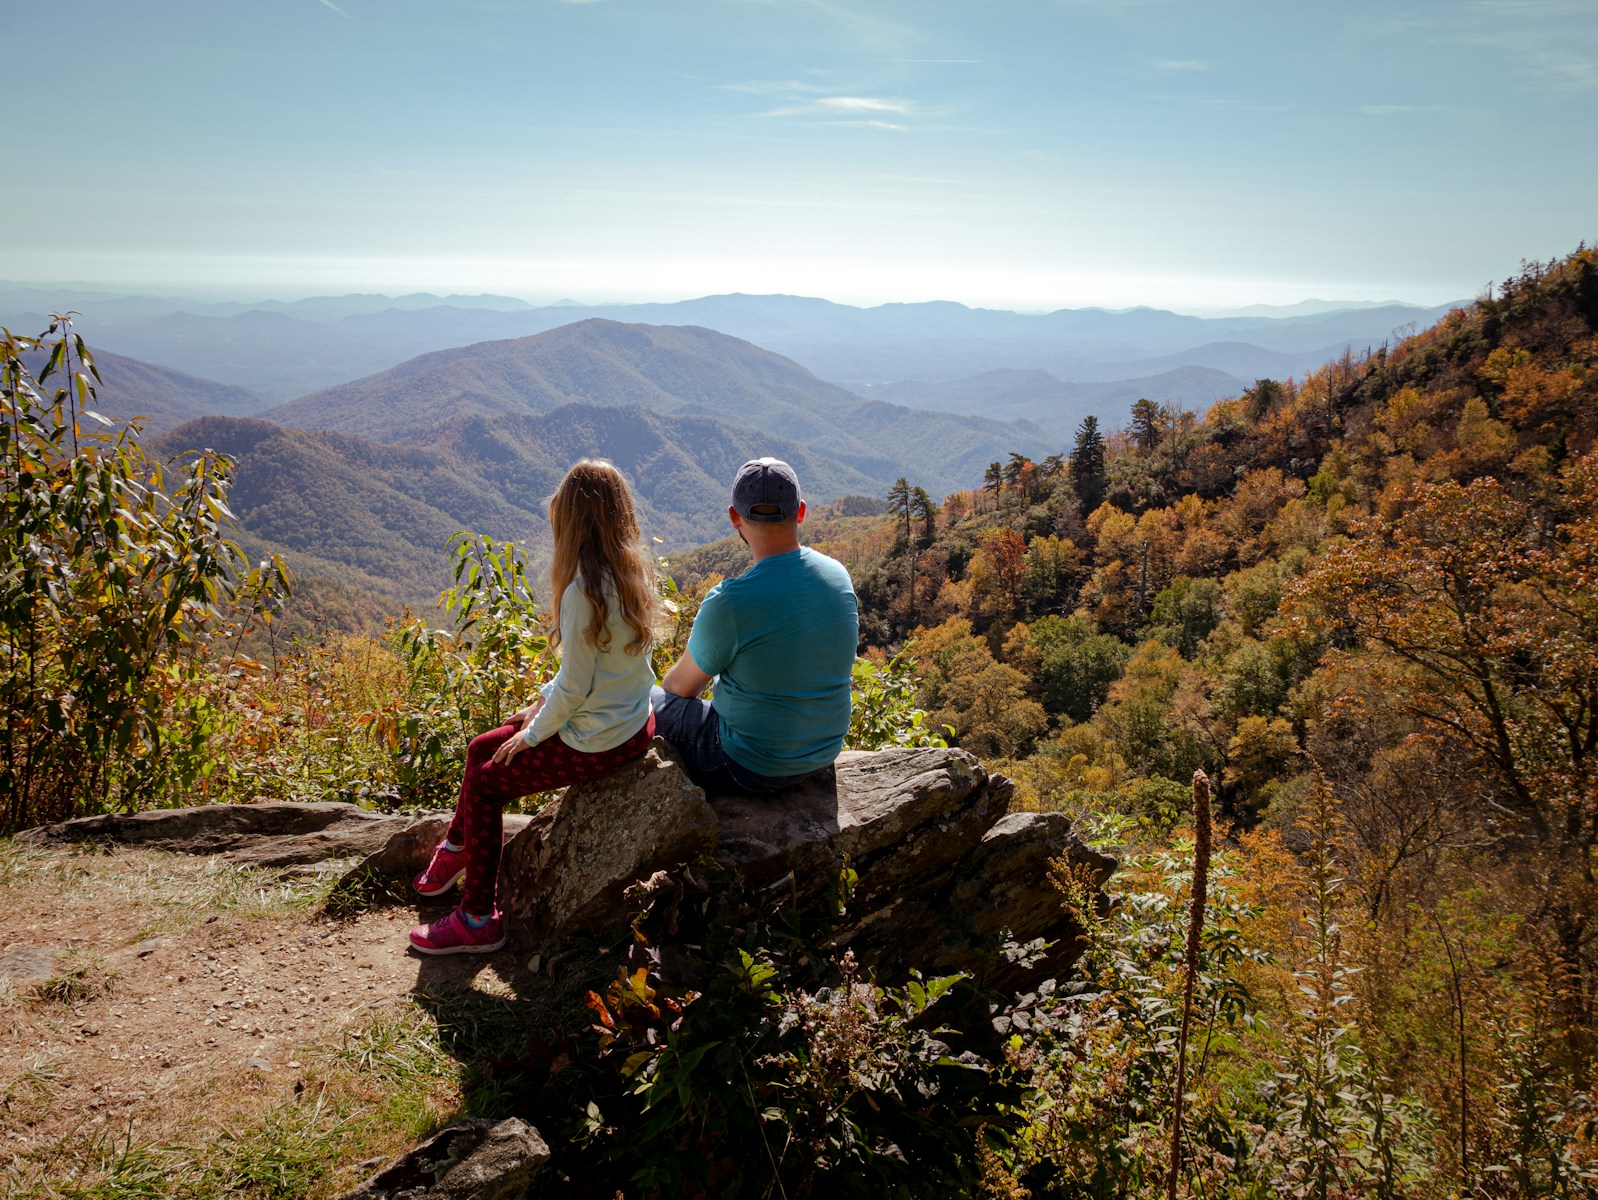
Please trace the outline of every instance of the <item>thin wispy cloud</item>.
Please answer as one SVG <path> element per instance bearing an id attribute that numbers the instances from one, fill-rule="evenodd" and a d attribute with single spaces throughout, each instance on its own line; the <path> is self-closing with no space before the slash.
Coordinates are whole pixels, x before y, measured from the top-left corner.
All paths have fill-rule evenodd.
<path id="1" fill-rule="evenodd" d="M 1286 112 L 1295 110 L 1298 105 L 1291 103 L 1265 104 L 1240 100 L 1228 97 L 1182 95 L 1165 93 L 1155 93 L 1148 96 L 1151 101 L 1190 105 L 1195 105 L 1246 112 Z"/>
<path id="2" fill-rule="evenodd" d="M 968 65 L 979 65 L 983 60 L 977 59 L 932 58 L 888 58 L 874 61 L 890 64 Z"/>
<path id="3" fill-rule="evenodd" d="M 1423 105 L 1401 104 L 1387 104 L 1385 105 L 1363 105 L 1358 109 L 1362 114 L 1370 116 L 1382 116 L 1412 114 L 1432 114 L 1456 111 L 1454 106 L 1433 104 Z"/>
<path id="4" fill-rule="evenodd" d="M 331 0 L 318 0 L 322 5 L 345 19 L 353 21 L 355 18 L 347 11 Z"/>
<path id="5" fill-rule="evenodd" d="M 904 25 L 857 11 L 854 7 L 829 0 L 796 0 L 799 4 L 821 15 L 843 31 L 855 45 L 872 47 L 887 52 L 910 50 L 917 36 L 913 29 Z"/>
<path id="6" fill-rule="evenodd" d="M 1211 63 L 1200 60 L 1163 60 L 1155 63 L 1156 68 L 1164 71 L 1197 72 L 1207 71 L 1211 69 Z"/>
<path id="7" fill-rule="evenodd" d="M 1440 16 L 1389 17 L 1361 25 L 1369 35 L 1390 38 L 1422 37 L 1444 45 L 1450 43 L 1490 52 L 1506 60 L 1522 91 L 1554 94 L 1586 92 L 1598 88 L 1598 23 L 1592 22 L 1592 0 L 1468 0 Z"/>
<path id="8" fill-rule="evenodd" d="M 824 111 L 848 113 L 889 113 L 905 116 L 914 115 L 917 106 L 912 102 L 905 100 L 870 97 L 844 96 L 832 96 L 816 101 L 816 107 Z"/>
<path id="9" fill-rule="evenodd" d="M 902 54 L 912 50 L 919 39 L 919 33 L 910 26 L 862 12 L 852 5 L 831 0 L 734 0 L 740 5 L 801 11 L 820 18 L 825 28 L 842 36 L 843 42 L 851 51 L 872 50 L 884 54 Z"/>
<path id="10" fill-rule="evenodd" d="M 835 85 L 825 85 L 818 83 L 793 80 L 755 81 L 737 83 L 723 83 L 715 85 L 719 90 L 758 95 L 781 94 L 825 94 L 836 90 Z"/>
<path id="11" fill-rule="evenodd" d="M 870 116 L 880 119 L 879 115 L 910 117 L 917 115 L 916 106 L 906 101 L 867 97 L 832 96 L 783 106 L 758 115 L 768 118 L 784 118 Z"/>
<path id="12" fill-rule="evenodd" d="M 1592 5 L 1584 0 L 1471 0 L 1452 32 L 1453 40 L 1474 46 L 1496 49 L 1510 57 L 1522 76 L 1523 86 L 1532 91 L 1579 92 L 1598 87 L 1598 28 L 1592 21 Z"/>
<path id="13" fill-rule="evenodd" d="M 879 120 L 872 119 L 866 120 L 830 121 L 824 123 L 831 126 L 842 127 L 866 128 L 893 132 L 904 132 L 908 131 L 908 126 L 902 124 Z"/>
<path id="14" fill-rule="evenodd" d="M 907 98 L 852 94 L 837 94 L 835 90 L 817 96 L 815 88 L 806 88 L 803 92 L 791 88 L 785 97 L 789 102 L 753 115 L 759 119 L 776 120 L 781 119 L 900 132 L 908 131 L 908 121 L 937 115 L 915 101 Z M 730 89 L 756 91 L 752 87 L 744 86 Z"/>

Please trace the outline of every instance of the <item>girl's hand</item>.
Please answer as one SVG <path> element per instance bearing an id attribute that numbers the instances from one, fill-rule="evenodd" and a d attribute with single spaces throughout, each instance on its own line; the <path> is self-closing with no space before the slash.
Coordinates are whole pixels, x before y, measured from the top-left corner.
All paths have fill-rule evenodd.
<path id="1" fill-rule="evenodd" d="M 518 733 L 506 739 L 496 750 L 491 759 L 492 763 L 502 765 L 509 764 L 515 756 L 528 747 L 520 734 Z"/>
<path id="2" fill-rule="evenodd" d="M 531 722 L 541 709 L 544 703 L 543 695 L 538 695 L 529 705 L 512 715 L 508 722 L 513 724 L 520 730 L 524 730 L 527 724 Z"/>

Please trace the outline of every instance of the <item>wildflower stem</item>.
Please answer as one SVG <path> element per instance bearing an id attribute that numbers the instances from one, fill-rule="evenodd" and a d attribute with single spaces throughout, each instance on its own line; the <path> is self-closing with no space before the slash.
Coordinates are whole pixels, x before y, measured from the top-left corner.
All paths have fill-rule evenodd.
<path id="1" fill-rule="evenodd" d="M 1204 771 L 1195 771 L 1192 786 L 1195 828 L 1193 879 L 1183 969 L 1181 1018 L 1178 1041 L 1171 1138 L 1171 1162 L 1167 1193 L 1170 1200 L 1176 1199 L 1181 1167 L 1185 1093 L 1185 1071 L 1187 1050 L 1195 993 L 1207 896 L 1208 876 L 1212 843 L 1212 826 L 1209 781 Z"/>

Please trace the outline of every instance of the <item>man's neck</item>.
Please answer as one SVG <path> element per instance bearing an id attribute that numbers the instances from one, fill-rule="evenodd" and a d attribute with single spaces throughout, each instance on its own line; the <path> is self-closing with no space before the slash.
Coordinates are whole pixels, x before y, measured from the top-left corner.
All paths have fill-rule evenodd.
<path id="1" fill-rule="evenodd" d="M 796 551 L 801 548 L 797 537 L 765 542 L 746 537 L 746 542 L 751 552 L 753 562 L 758 563 L 764 559 Z"/>

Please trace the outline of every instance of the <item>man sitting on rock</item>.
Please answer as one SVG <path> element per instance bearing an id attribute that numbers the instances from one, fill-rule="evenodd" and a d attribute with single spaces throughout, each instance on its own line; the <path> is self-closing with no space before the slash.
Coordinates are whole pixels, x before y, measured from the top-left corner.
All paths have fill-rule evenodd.
<path id="1" fill-rule="evenodd" d="M 708 792 L 733 791 L 767 793 L 786 788 L 831 765 L 841 748 L 851 720 L 850 684 L 858 636 L 858 605 L 847 570 L 833 559 L 799 544 L 799 526 L 806 515 L 796 476 L 789 464 L 770 457 L 745 462 L 734 480 L 729 518 L 754 560 L 747 572 L 713 586 L 701 604 L 685 652 L 650 695 L 658 732 L 681 754 L 691 778 Z M 698 699 L 714 678 L 714 700 Z"/>

